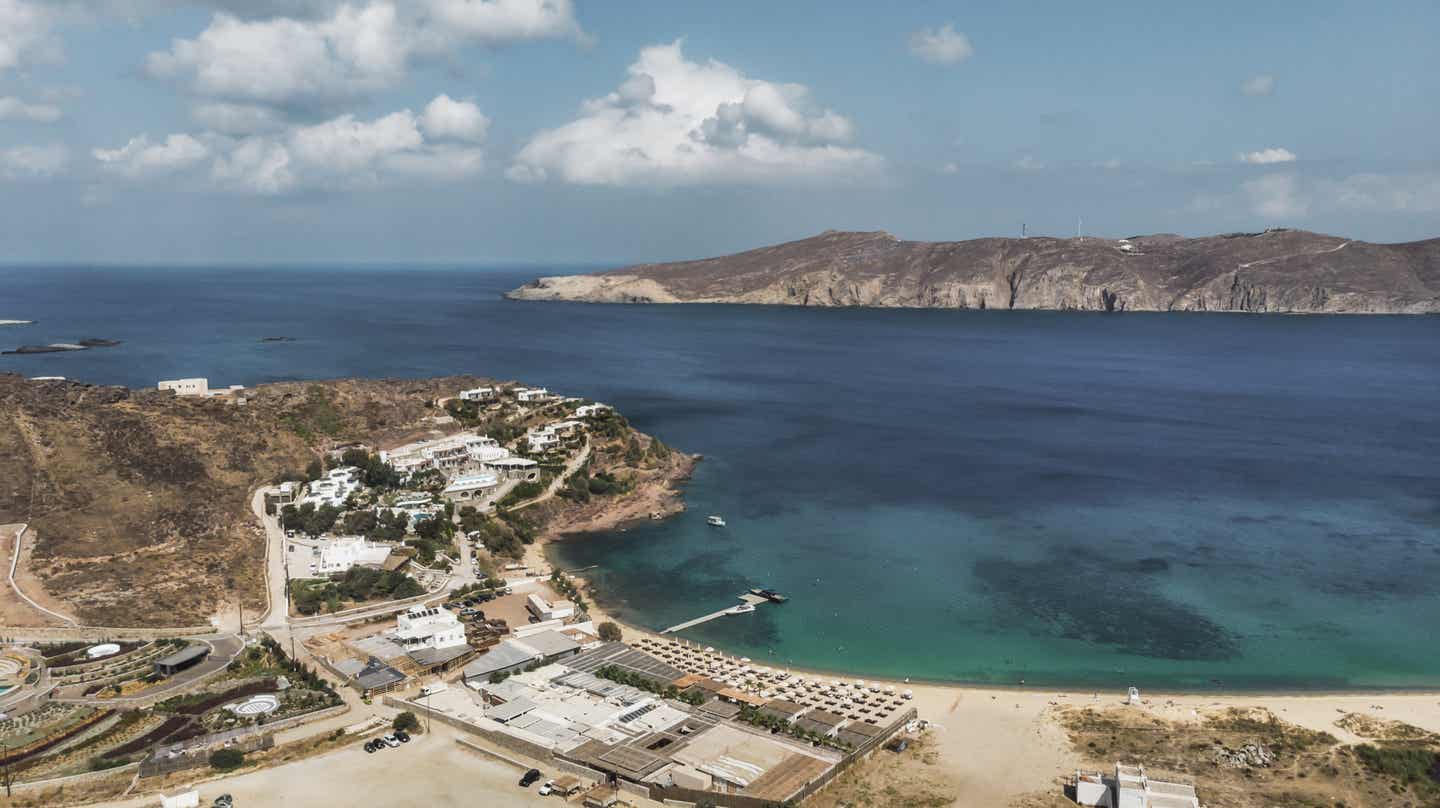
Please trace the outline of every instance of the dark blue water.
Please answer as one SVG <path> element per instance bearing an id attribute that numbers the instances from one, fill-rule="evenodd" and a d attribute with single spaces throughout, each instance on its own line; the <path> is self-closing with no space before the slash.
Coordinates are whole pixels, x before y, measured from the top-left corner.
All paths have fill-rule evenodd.
<path id="1" fill-rule="evenodd" d="M 764 583 L 791 594 L 791 603 L 709 623 L 687 636 L 755 657 L 824 669 L 974 682 L 1163 687 L 1288 688 L 1440 686 L 1440 318 L 795 310 L 763 307 L 621 307 L 507 302 L 498 296 L 535 272 L 467 269 L 88 270 L 0 269 L 0 318 L 37 319 L 37 326 L 0 330 L 5 344 L 103 337 L 125 340 L 117 349 L 0 359 L 0 369 L 132 385 L 194 374 L 221 385 L 346 376 L 422 376 L 466 372 L 518 379 L 614 403 L 641 428 L 706 458 L 688 492 L 690 514 L 623 533 L 564 543 L 555 550 L 567 566 L 597 565 L 605 601 L 627 619 L 658 629 L 728 605 L 742 588 Z M 706 527 L 707 513 L 723 513 L 728 529 Z M 295 336 L 293 343 L 260 343 L 262 336 Z"/>

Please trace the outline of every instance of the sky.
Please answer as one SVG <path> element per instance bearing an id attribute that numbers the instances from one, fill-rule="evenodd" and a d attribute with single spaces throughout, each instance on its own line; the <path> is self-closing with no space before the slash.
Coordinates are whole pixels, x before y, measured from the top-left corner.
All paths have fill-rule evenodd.
<path id="1" fill-rule="evenodd" d="M 939 240 L 1034 233 L 1122 236 L 1161 232 L 1193 235 L 1293 226 L 1381 242 L 1440 237 L 1440 6 L 1432 1 L 1356 2 L 1174 4 L 1039 2 L 1006 3 L 725 0 L 0 0 L 0 263 L 392 263 L 613 264 L 714 255 L 835 230 L 888 230 L 901 238 Z"/>

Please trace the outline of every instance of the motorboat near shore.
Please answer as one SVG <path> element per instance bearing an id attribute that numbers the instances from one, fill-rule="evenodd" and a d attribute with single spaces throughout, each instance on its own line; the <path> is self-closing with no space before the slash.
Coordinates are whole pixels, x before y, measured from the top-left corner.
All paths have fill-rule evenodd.
<path id="1" fill-rule="evenodd" d="M 770 589 L 752 588 L 750 594 L 764 598 L 774 603 L 783 603 L 787 601 L 788 597 Z"/>
<path id="2" fill-rule="evenodd" d="M 709 515 L 706 520 L 708 525 L 715 527 L 726 527 L 726 522 L 720 515 Z"/>

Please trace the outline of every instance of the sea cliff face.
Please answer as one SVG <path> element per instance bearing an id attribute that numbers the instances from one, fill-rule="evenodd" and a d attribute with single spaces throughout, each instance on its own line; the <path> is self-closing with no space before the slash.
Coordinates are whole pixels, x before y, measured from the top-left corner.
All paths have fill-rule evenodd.
<path id="1" fill-rule="evenodd" d="M 821 306 L 1122 311 L 1219 311 L 1265 313 L 1440 313 L 1440 239 L 1400 244 L 1375 244 L 1302 231 L 1273 230 L 1190 239 L 1167 234 L 1125 239 L 989 238 L 958 242 L 909 242 L 885 233 L 830 232 L 811 238 L 723 257 L 677 263 L 641 265 L 599 274 L 541 278 L 508 294 L 513 299 L 621 303 L 738 303 Z"/>

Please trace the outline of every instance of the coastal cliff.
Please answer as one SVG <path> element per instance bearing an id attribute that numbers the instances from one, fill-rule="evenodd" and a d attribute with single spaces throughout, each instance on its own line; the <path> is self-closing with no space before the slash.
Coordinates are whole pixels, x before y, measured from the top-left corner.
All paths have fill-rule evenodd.
<path id="1" fill-rule="evenodd" d="M 1094 238 L 986 238 L 955 242 L 905 242 L 886 232 L 837 232 L 721 257 L 685 262 L 639 265 L 592 275 L 544 277 L 508 293 L 511 299 L 611 303 L 713 303 L 920 308 L 1122 311 L 1212 311 L 1216 312 L 1424 314 L 1440 312 L 1440 239 L 1398 244 L 1376 244 L 1298 230 L 1273 230 L 1187 239 L 1174 235 L 1139 236 L 1121 240 Z"/>

